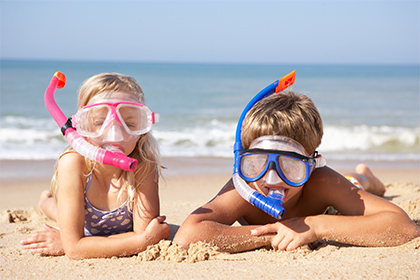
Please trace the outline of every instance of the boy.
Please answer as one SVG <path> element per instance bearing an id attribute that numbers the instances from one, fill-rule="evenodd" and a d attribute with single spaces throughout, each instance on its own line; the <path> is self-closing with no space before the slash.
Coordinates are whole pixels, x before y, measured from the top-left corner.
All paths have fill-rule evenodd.
<path id="1" fill-rule="evenodd" d="M 174 239 L 174 243 L 186 247 L 199 241 L 207 242 L 217 246 L 224 252 L 239 252 L 271 245 L 274 249 L 291 250 L 319 239 L 326 239 L 344 243 L 365 246 L 394 246 L 402 244 L 420 236 L 420 231 L 404 211 L 397 206 L 368 192 L 381 195 L 386 191 L 383 184 L 374 176 L 366 165 L 359 165 L 351 176 L 354 182 L 358 181 L 367 192 L 357 187 L 344 177 L 328 167 L 315 168 L 311 175 L 306 169 L 316 166 L 308 163 L 320 160 L 315 150 L 320 144 L 323 133 L 322 121 L 318 111 L 310 98 L 290 91 L 286 93 L 274 94 L 261 100 L 252 107 L 246 115 L 242 123 L 241 147 L 251 150 L 242 151 L 239 169 L 242 177 L 249 178 L 246 182 L 249 187 L 266 197 L 272 190 L 284 193 L 284 217 L 276 219 L 250 203 L 241 196 L 231 179 L 211 201 L 194 211 L 182 224 Z M 342 215 L 325 215 L 325 210 L 332 205 Z M 266 152 L 272 162 L 261 160 L 261 156 Z M 242 158 L 250 153 L 257 157 L 247 161 Z M 298 166 L 303 168 L 301 172 L 293 173 Z M 242 226 L 231 226 L 235 221 L 239 222 Z"/>

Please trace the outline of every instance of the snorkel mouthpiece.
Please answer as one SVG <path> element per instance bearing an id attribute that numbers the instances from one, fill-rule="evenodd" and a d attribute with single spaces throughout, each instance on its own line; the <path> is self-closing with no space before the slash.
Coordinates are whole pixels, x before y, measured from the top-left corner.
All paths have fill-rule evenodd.
<path id="1" fill-rule="evenodd" d="M 283 217 L 285 210 L 283 207 L 284 194 L 284 190 L 278 189 L 270 189 L 269 195 L 266 197 L 258 192 L 249 187 L 247 183 L 240 177 L 238 173 L 234 173 L 232 177 L 233 182 L 236 189 L 241 196 L 250 203 L 255 206 L 277 219 L 279 220 Z"/>
<path id="2" fill-rule="evenodd" d="M 267 197 L 259 193 L 252 197 L 250 202 L 262 210 L 274 217 L 278 219 L 280 219 L 283 217 L 284 213 L 283 203 L 284 199 L 284 190 L 282 189 L 270 189 L 269 194 Z"/>
<path id="3" fill-rule="evenodd" d="M 111 152 L 103 149 L 99 149 L 106 152 L 103 156 L 103 162 L 101 163 L 118 167 L 124 170 L 133 171 L 137 168 L 138 161 L 132 158 L 128 157 L 123 153 L 119 152 Z"/>
<path id="4" fill-rule="evenodd" d="M 129 171 L 135 171 L 138 163 L 136 159 L 131 158 L 120 152 L 107 151 L 107 150 L 97 147 L 87 142 L 71 125 L 71 121 L 67 119 L 56 103 L 54 98 L 54 94 L 57 88 L 63 88 L 66 83 L 66 78 L 64 74 L 60 72 L 56 72 L 52 78 L 44 96 L 44 102 L 49 112 L 61 129 L 71 147 L 83 156 L 100 163 L 110 165 Z"/>
<path id="5" fill-rule="evenodd" d="M 232 178 L 235 188 L 242 197 L 249 202 L 279 220 L 283 217 L 284 213 L 283 203 L 284 197 L 284 191 L 280 190 L 276 190 L 270 191 L 267 197 L 252 189 L 239 175 L 239 168 L 237 160 L 239 152 L 242 148 L 241 137 L 241 130 L 243 121 L 248 111 L 259 101 L 264 98 L 269 96 L 274 93 L 278 93 L 284 90 L 290 86 L 295 82 L 295 75 L 296 71 L 292 71 L 292 72 L 269 85 L 258 93 L 247 105 L 240 116 L 237 126 L 235 138 L 234 151 L 235 157 L 233 174 Z"/>

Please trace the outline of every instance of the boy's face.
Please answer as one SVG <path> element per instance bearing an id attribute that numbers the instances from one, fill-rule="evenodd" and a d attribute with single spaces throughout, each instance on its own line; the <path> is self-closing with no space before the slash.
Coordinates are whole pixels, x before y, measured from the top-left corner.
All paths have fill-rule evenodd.
<path id="1" fill-rule="evenodd" d="M 284 201 L 285 202 L 295 195 L 300 192 L 303 187 L 303 185 L 296 187 L 292 187 L 283 181 L 278 174 L 273 164 L 273 168 L 269 168 L 264 176 L 258 180 L 254 182 L 248 182 L 249 186 L 266 196 L 267 196 L 271 188 L 272 189 L 283 189 L 285 194 Z M 304 150 L 298 150 L 291 144 L 290 148 L 282 144 L 280 150 L 275 146 L 268 147 L 271 150 L 285 151 L 296 152 L 305 156 L 308 156 Z M 249 149 L 267 149 L 267 145 L 267 143 L 255 141 L 250 145 Z M 290 171 L 295 172 L 299 172 L 298 164 Z M 287 170 L 283 170 L 284 173 Z"/>

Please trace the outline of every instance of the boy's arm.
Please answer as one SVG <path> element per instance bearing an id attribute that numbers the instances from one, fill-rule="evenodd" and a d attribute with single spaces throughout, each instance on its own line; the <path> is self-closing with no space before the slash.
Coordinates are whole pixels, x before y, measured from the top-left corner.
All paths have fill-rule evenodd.
<path id="1" fill-rule="evenodd" d="M 307 210 L 317 204 L 321 204 L 325 206 L 332 206 L 342 214 L 340 215 L 301 215 L 301 218 L 295 218 L 273 224 L 268 224 L 253 231 L 253 235 L 260 236 L 266 234 L 276 234 L 272 245 L 276 248 L 286 250 L 292 250 L 302 245 L 320 238 L 350 244 L 365 246 L 394 246 L 402 244 L 420 235 L 419 229 L 403 210 L 397 206 L 381 198 L 360 190 L 354 186 L 345 178 L 329 168 L 325 168 L 320 172 L 314 173 L 310 184 L 305 186 L 305 197 L 311 200 L 304 200 Z"/>
<path id="2" fill-rule="evenodd" d="M 332 175 L 325 178 L 327 182 L 323 193 L 330 193 L 332 196 L 324 196 L 331 202 L 330 204 L 342 214 L 337 216 L 325 215 L 314 216 L 312 221 L 309 219 L 308 223 L 313 224 L 319 237 L 336 241 L 365 246 L 395 246 L 403 244 L 419 236 L 420 232 L 416 225 L 402 209 L 396 205 L 384 199 L 361 190 L 354 186 L 345 178 L 332 170 Z"/>
<path id="3" fill-rule="evenodd" d="M 416 225 L 402 209 L 396 205 L 384 199 L 358 189 L 351 186 L 352 190 L 349 199 L 339 195 L 334 198 L 335 203 L 332 203 L 333 207 L 339 211 L 342 215 L 320 215 L 308 220 L 308 224 L 313 224 L 318 236 L 321 238 L 347 243 L 364 246 L 395 246 L 403 244 L 415 238 L 420 236 L 420 232 Z"/>
<path id="4" fill-rule="evenodd" d="M 174 243 L 185 247 L 189 247 L 189 245 L 201 241 L 217 246 L 221 251 L 228 252 L 239 252 L 253 249 L 265 246 L 270 246 L 272 236 L 268 235 L 262 236 L 252 236 L 250 230 L 259 226 L 232 226 L 233 223 L 243 216 L 256 210 L 256 208 L 243 199 L 236 191 L 231 179 L 217 195 L 214 199 L 196 210 L 186 218 L 174 237 Z"/>

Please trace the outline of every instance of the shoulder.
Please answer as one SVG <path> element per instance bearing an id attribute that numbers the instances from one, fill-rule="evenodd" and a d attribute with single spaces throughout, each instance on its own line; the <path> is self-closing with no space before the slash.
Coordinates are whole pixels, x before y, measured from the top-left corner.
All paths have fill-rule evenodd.
<path id="1" fill-rule="evenodd" d="M 324 190 L 335 189 L 339 186 L 353 186 L 344 176 L 332 169 L 326 166 L 327 167 L 318 168 L 314 170 L 309 179 L 307 183 L 305 183 L 305 189 L 314 189 L 314 187 L 317 191 Z"/>
<path id="2" fill-rule="evenodd" d="M 312 174 L 309 180 L 305 184 L 303 191 L 303 198 L 305 203 L 315 203 L 319 207 L 324 207 L 329 206 L 335 201 L 348 198 L 353 186 L 344 176 L 332 169 L 328 167 L 324 167 L 320 168 L 317 168 Z"/>
<path id="3" fill-rule="evenodd" d="M 77 167 L 86 167 L 85 160 L 85 158 L 76 152 L 67 152 L 62 155 L 61 156 L 58 161 L 58 167 L 66 168 L 70 168 L 73 169 Z"/>
<path id="4" fill-rule="evenodd" d="M 60 188 L 67 185 L 80 184 L 84 184 L 86 180 L 86 176 L 89 172 L 85 162 L 85 158 L 79 154 L 75 152 L 70 152 L 62 155 L 57 163 L 57 167 L 59 183 Z"/>

